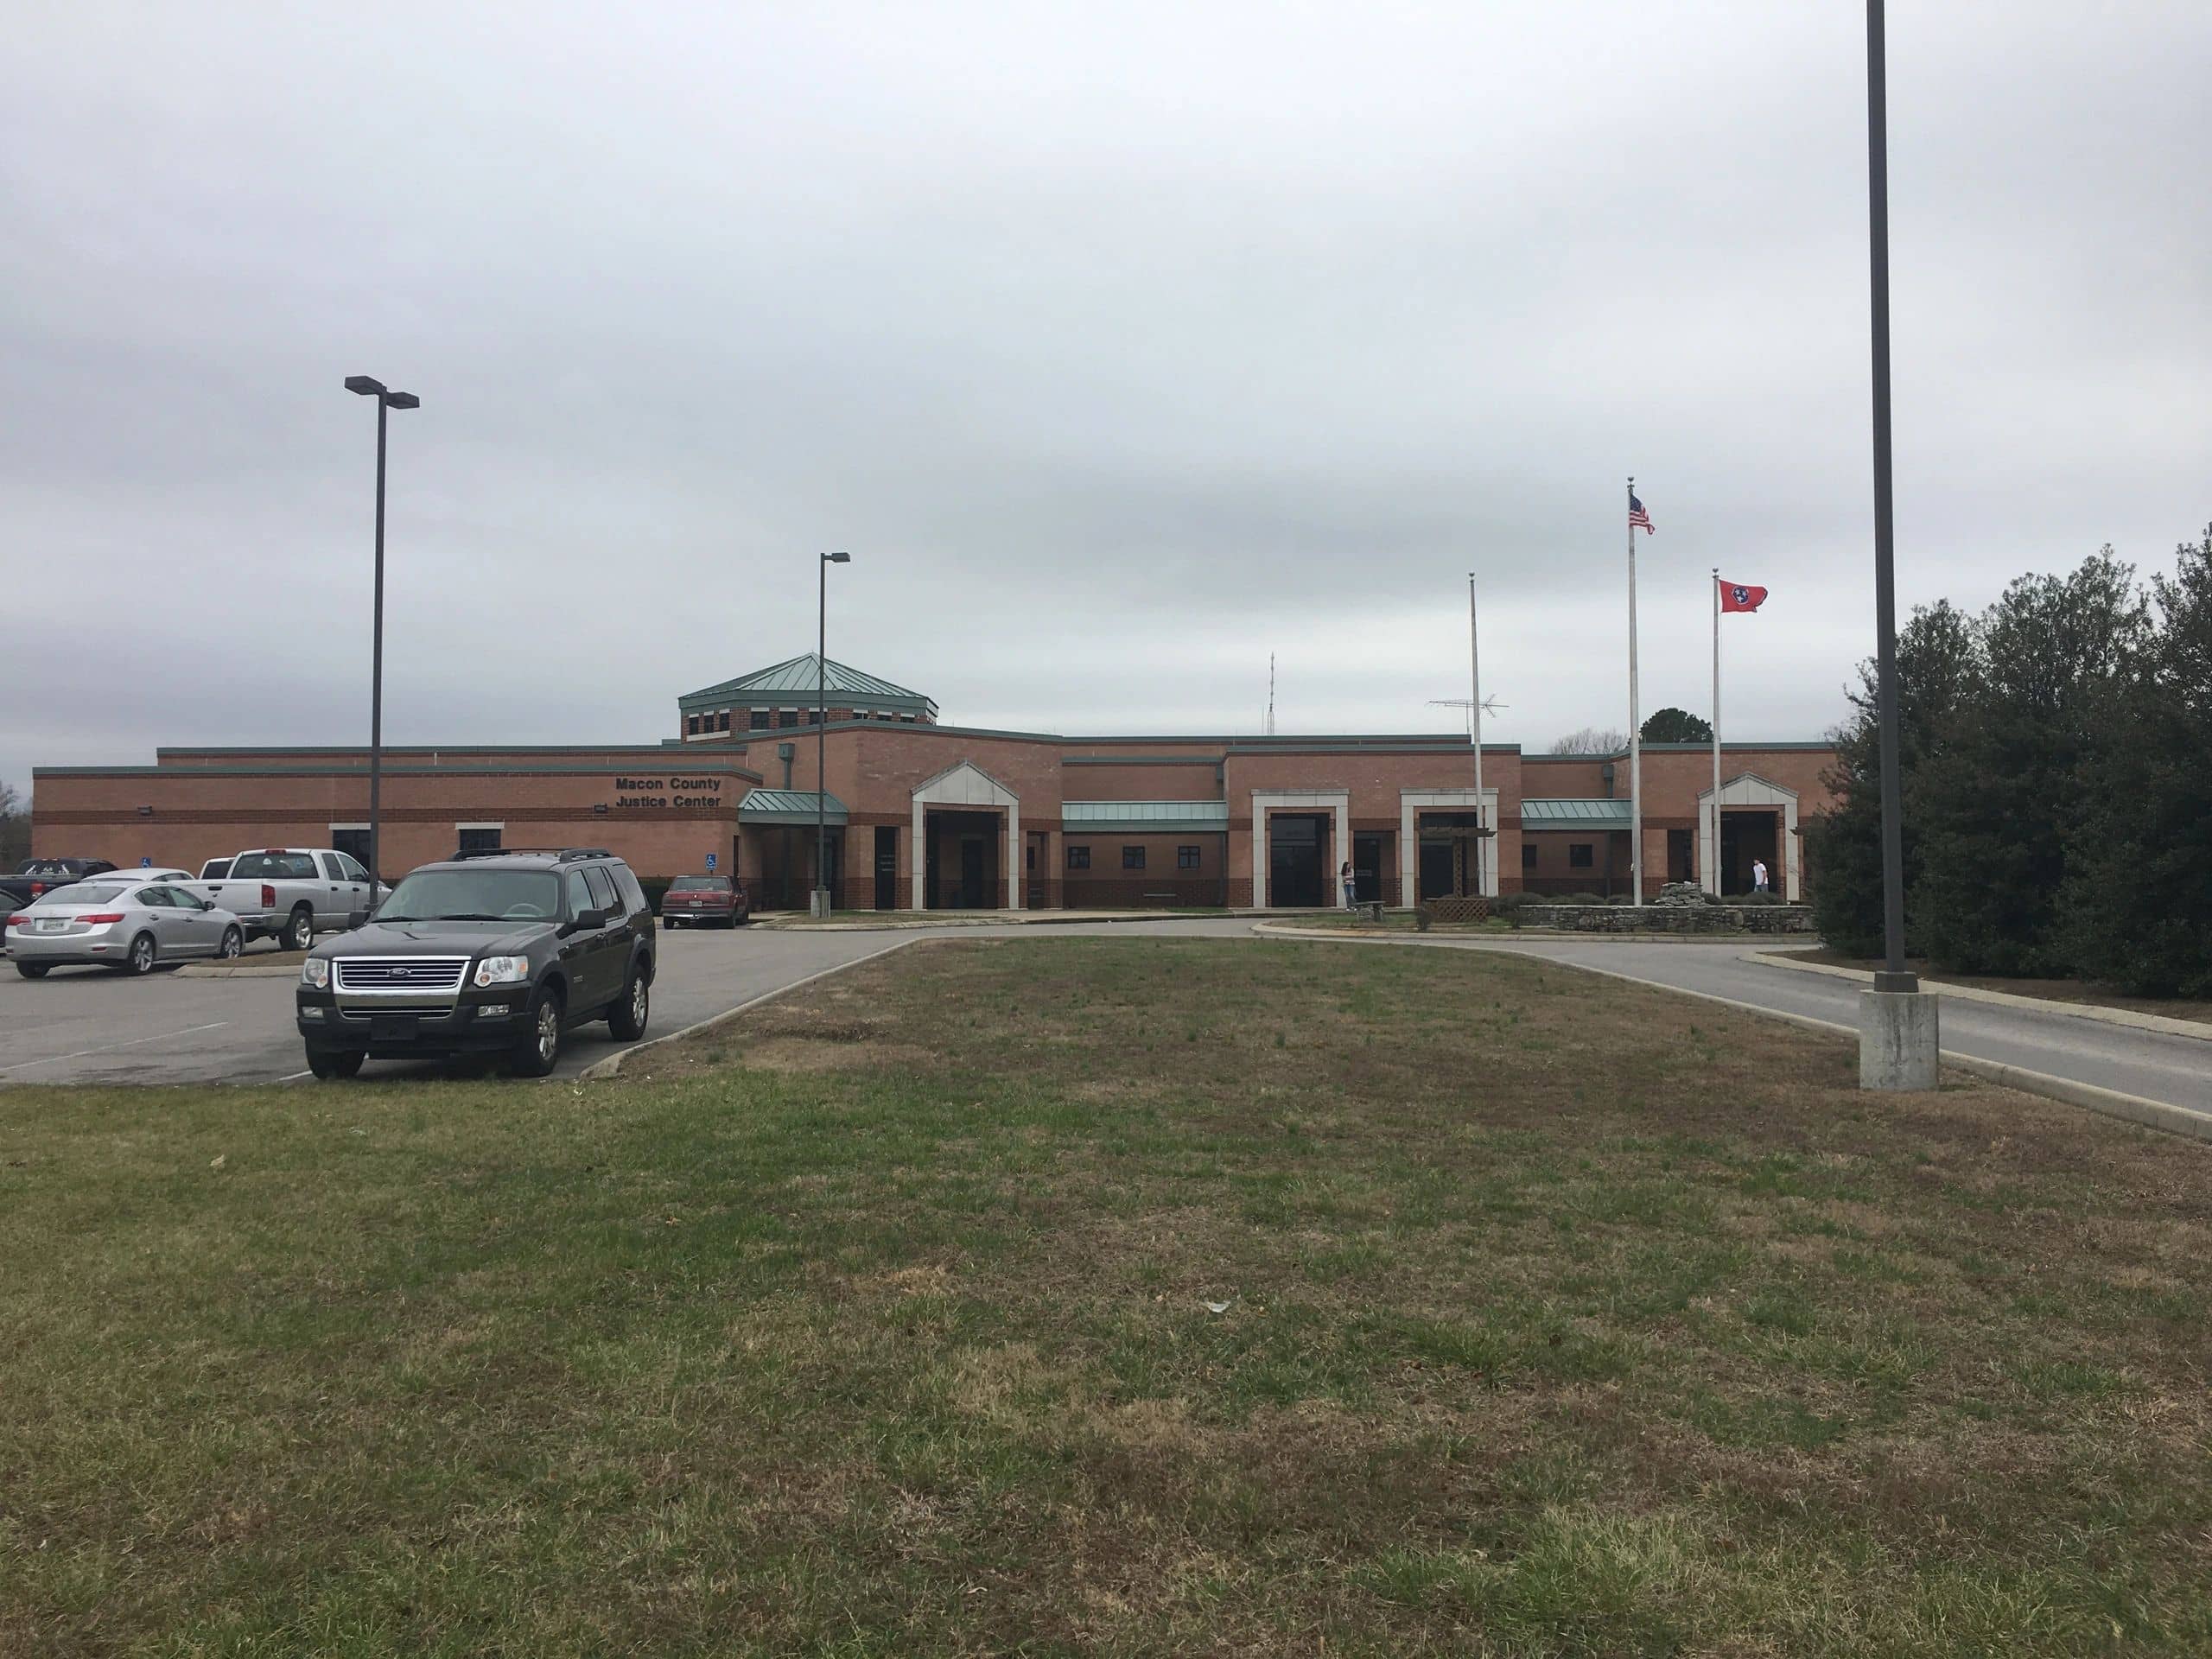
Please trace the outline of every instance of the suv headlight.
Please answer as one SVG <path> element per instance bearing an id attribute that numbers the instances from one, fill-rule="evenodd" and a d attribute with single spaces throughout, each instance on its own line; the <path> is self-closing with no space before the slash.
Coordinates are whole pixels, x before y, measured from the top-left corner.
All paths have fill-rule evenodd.
<path id="1" fill-rule="evenodd" d="M 301 973 L 301 982 L 309 988 L 321 989 L 327 988 L 330 976 L 330 963 L 327 958 L 310 958 L 302 963 Z"/>
<path id="2" fill-rule="evenodd" d="M 530 976 L 530 968 L 527 957 L 515 956 L 493 956 L 483 958 L 477 965 L 473 982 L 480 988 L 497 984 L 526 982 Z"/>

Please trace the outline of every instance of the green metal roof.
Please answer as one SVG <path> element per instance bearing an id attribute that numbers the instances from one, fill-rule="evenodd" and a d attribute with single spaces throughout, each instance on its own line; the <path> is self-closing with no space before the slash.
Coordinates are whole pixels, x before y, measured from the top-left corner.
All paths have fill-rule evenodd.
<path id="1" fill-rule="evenodd" d="M 1631 803 L 1626 798 L 1523 798 L 1519 812 L 1522 830 L 1625 830 L 1631 827 Z"/>
<path id="2" fill-rule="evenodd" d="M 842 825 L 847 822 L 847 807 L 833 795 L 823 798 L 821 819 L 817 820 L 817 796 L 812 791 L 755 788 L 748 792 L 738 807 L 740 823 L 794 823 L 814 824 L 818 821 Z"/>
<path id="3" fill-rule="evenodd" d="M 1226 830 L 1230 808 L 1226 801 L 1178 800 L 1174 801 L 1066 801 L 1062 805 L 1063 830 L 1071 832 L 1106 834 L 1146 830 L 1160 833 L 1191 833 Z"/>
<path id="4" fill-rule="evenodd" d="M 888 708 L 899 712 L 936 713 L 935 702 L 918 692 L 813 653 L 807 653 L 683 696 L 678 701 L 686 713 L 706 701 L 739 704 L 811 702 L 819 689 L 842 705 Z"/>

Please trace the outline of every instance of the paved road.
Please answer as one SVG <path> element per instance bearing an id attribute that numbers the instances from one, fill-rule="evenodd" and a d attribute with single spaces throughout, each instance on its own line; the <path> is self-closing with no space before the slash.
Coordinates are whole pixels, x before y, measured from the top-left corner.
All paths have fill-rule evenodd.
<path id="1" fill-rule="evenodd" d="M 2078 1017 L 1946 997 L 1939 1009 L 1942 1049 L 2200 1111 L 2212 1111 L 2212 1041 L 2115 1026 Z M 1534 941 L 1521 943 L 1439 940 L 1421 943 L 1442 948 L 1503 949 L 1621 974 L 1661 986 L 1696 991 L 1858 1028 L 1860 982 L 1774 966 L 1756 959 L 1759 945 L 1654 944 L 1627 941 Z"/>
<path id="2" fill-rule="evenodd" d="M 67 969 L 32 983 L 0 969 L 0 1084 L 264 1082 L 297 1076 L 304 1062 L 292 1021 L 292 982 L 288 978 L 201 979 L 159 975 L 143 981 Z M 2212 1111 L 2212 1042 L 1948 998 L 1942 1006 L 1943 1046 L 1949 1050 L 2199 1110 Z M 664 933 L 651 1034 L 663 1035 L 816 974 L 926 936 L 917 931 L 828 931 L 751 929 L 731 932 Z M 1484 941 L 1404 940 L 1407 948 L 1508 950 L 1622 974 L 1658 985 L 1698 991 L 1856 1027 L 1858 983 L 1763 964 L 1748 946 L 1602 941 Z M 1114 936 L 1249 937 L 1250 923 L 1239 918 L 947 930 L 961 937 Z M 570 1076 L 622 1048 L 599 1024 L 571 1034 L 557 1075 Z M 375 1062 L 364 1077 L 435 1075 L 435 1066 Z"/>

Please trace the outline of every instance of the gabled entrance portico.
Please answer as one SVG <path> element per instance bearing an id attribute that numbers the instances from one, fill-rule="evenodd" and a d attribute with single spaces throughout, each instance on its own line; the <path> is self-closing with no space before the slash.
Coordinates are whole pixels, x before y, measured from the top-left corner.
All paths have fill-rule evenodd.
<path id="1" fill-rule="evenodd" d="M 916 786 L 912 792 L 911 892 L 915 908 L 1021 908 L 1023 877 L 1018 797 L 1002 784 L 968 761 L 962 761 Z"/>
<path id="2" fill-rule="evenodd" d="M 1732 895 L 1751 890 L 1751 861 L 1758 856 L 1769 866 L 1770 886 L 1791 904 L 1802 901 L 1802 861 L 1797 792 L 1747 771 L 1728 779 L 1721 785 L 1718 813 L 1710 787 L 1698 795 L 1700 886 L 1713 896 Z"/>

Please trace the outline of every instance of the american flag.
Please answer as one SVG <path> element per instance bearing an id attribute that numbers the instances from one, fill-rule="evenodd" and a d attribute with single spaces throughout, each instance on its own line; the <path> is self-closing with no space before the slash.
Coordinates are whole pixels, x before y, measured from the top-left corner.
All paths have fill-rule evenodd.
<path id="1" fill-rule="evenodd" d="M 1656 533 L 1650 518 L 1638 498 L 1631 491 L 1630 497 L 1629 524 L 1631 529 L 1640 526 L 1649 534 Z"/>

